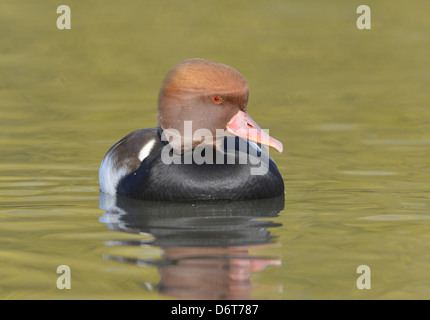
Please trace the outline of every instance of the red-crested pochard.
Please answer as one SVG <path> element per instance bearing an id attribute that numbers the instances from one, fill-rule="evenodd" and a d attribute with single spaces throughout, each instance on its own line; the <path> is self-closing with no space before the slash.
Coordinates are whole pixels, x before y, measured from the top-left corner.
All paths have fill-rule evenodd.
<path id="1" fill-rule="evenodd" d="M 100 187 L 102 192 L 139 199 L 152 200 L 241 200 L 276 197 L 284 194 L 284 182 L 279 170 L 262 144 L 282 152 L 282 144 L 265 133 L 247 113 L 248 85 L 243 76 L 236 70 L 226 65 L 202 59 L 189 59 L 178 64 L 168 73 L 162 85 L 158 102 L 158 126 L 132 132 L 111 147 L 102 161 L 99 172 Z"/>

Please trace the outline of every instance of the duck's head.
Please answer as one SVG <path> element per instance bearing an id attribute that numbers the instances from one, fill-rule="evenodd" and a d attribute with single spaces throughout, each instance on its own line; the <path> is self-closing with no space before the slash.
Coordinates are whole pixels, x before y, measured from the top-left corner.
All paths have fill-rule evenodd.
<path id="1" fill-rule="evenodd" d="M 272 147 L 281 152 L 283 148 L 282 143 L 274 139 L 264 132 L 249 115 L 246 111 L 249 92 L 248 84 L 242 75 L 236 70 L 226 65 L 202 59 L 191 59 L 182 62 L 172 68 L 165 78 L 159 95 L 158 108 L 158 118 L 159 126 L 164 130 L 175 129 L 171 131 L 179 132 L 182 138 L 182 151 L 185 144 L 194 147 L 203 141 L 195 132 L 200 129 L 204 129 L 215 137 L 219 137 L 216 129 L 221 129 L 230 134 L 261 144 Z M 192 132 L 185 132 L 184 125 L 186 121 L 192 121 Z M 194 137 L 191 142 L 186 140 L 189 136 Z M 217 144 L 217 138 L 214 138 L 213 145 Z"/>

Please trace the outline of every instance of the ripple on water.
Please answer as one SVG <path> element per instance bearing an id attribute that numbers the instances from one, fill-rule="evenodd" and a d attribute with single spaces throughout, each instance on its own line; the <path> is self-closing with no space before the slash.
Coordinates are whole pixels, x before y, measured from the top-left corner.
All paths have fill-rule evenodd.
<path id="1" fill-rule="evenodd" d="M 352 171 L 342 171 L 343 174 L 350 175 L 370 176 L 388 176 L 397 174 L 395 172 L 387 171 L 368 171 L 354 170 Z"/>
<path id="2" fill-rule="evenodd" d="M 383 215 L 379 215 L 363 217 L 361 219 L 367 220 L 371 220 L 390 221 L 409 220 L 422 220 L 424 217 L 420 215 L 421 216 L 415 215 L 403 215 L 389 214 L 385 214 Z"/>
<path id="3" fill-rule="evenodd" d="M 348 131 L 357 129 L 358 125 L 357 124 L 345 123 L 326 123 L 322 124 L 319 124 L 315 126 L 316 129 L 326 131 Z"/>
<path id="4" fill-rule="evenodd" d="M 370 140 L 362 140 L 363 145 L 364 144 L 373 145 L 401 145 L 408 146 L 406 145 L 415 146 L 426 145 L 430 145 L 430 139 L 372 139 Z"/>

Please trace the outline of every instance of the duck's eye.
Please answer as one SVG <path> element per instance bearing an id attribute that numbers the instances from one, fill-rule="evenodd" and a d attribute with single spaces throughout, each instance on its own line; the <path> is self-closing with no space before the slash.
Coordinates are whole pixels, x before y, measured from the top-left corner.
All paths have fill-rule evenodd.
<path id="1" fill-rule="evenodd" d="M 222 98 L 220 96 L 216 95 L 212 97 L 212 101 L 217 104 L 221 103 L 222 102 Z"/>

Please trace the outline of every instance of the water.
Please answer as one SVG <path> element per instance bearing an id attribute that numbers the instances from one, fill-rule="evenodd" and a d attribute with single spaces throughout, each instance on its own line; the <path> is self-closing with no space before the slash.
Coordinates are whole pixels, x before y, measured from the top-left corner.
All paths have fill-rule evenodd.
<path id="1" fill-rule="evenodd" d="M 35 2 L 3 0 L 0 6 L 0 245 L 0 299 L 160 299 L 185 298 L 320 299 L 428 299 L 430 295 L 430 219 L 430 116 L 428 88 L 430 84 L 429 4 L 423 0 L 400 5 L 385 0 L 372 4 L 372 29 L 359 31 L 355 25 L 357 5 L 336 0 L 326 4 L 316 1 L 217 2 L 205 1 L 181 3 L 128 1 L 126 6 L 113 1 L 71 3 L 72 30 L 57 30 L 56 1 Z M 108 147 L 132 130 L 155 126 L 158 89 L 165 74 L 176 62 L 196 56 L 229 64 L 244 74 L 250 86 L 249 114 L 284 145 L 284 154 L 271 152 L 285 180 L 286 198 L 257 203 L 179 204 L 138 203 L 101 196 L 98 187 L 98 166 Z M 71 267 L 71 290 L 58 290 L 56 285 L 58 265 Z M 357 266 L 368 265 L 371 270 L 371 290 L 357 289 Z"/>

